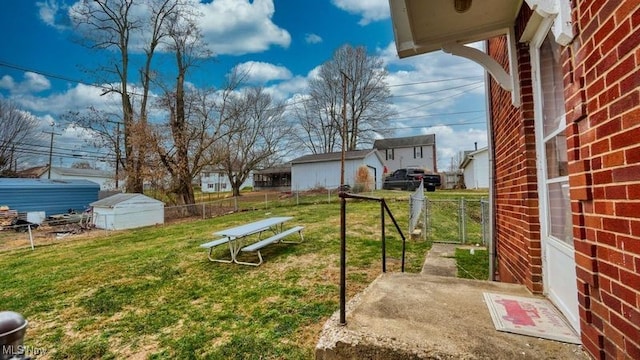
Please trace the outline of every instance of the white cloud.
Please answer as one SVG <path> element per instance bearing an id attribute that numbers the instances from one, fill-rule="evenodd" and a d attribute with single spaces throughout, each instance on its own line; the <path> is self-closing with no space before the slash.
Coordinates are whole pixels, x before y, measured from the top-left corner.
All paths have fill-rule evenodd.
<path id="1" fill-rule="evenodd" d="M 307 33 L 309 34 L 305 34 L 305 42 L 311 44 L 315 44 L 320 43 L 324 40 L 319 35 L 312 33 Z"/>
<path id="2" fill-rule="evenodd" d="M 286 80 L 291 78 L 292 76 L 291 72 L 285 67 L 263 62 L 249 61 L 248 62 L 242 63 L 236 66 L 236 70 L 240 73 L 246 73 L 248 77 L 248 81 L 254 83 L 265 83 L 274 80 Z"/>
<path id="3" fill-rule="evenodd" d="M 255 0 L 251 2 L 246 0 L 217 0 L 206 4 L 197 2 L 198 11 L 203 14 L 199 21 L 206 42 L 210 45 L 210 49 L 217 55 L 223 54 L 238 55 L 249 53 L 256 53 L 268 50 L 273 44 L 285 48 L 290 45 L 291 37 L 287 31 L 274 24 L 272 20 L 275 11 L 273 0 Z"/>
<path id="4" fill-rule="evenodd" d="M 12 77 L 8 75 L 4 75 L 1 79 L 0 77 L 0 88 L 10 90 L 14 89 L 16 85 L 15 82 Z"/>
<path id="5" fill-rule="evenodd" d="M 13 94 L 24 94 L 35 93 L 50 89 L 51 85 L 50 81 L 45 76 L 31 72 L 25 72 L 23 76 L 23 81 L 17 83 L 11 76 L 7 75 L 3 76 L 0 80 L 0 88 L 7 89 Z"/>
<path id="6" fill-rule="evenodd" d="M 204 3 L 199 0 L 187 0 L 194 8 L 196 13 L 201 15 L 196 20 L 202 32 L 204 42 L 215 55 L 239 55 L 263 52 L 274 46 L 288 47 L 291 42 L 291 35 L 284 29 L 276 25 L 272 20 L 275 10 L 273 0 L 216 0 Z M 57 10 L 54 0 L 50 0 L 40 5 L 41 19 L 46 23 L 53 26 L 59 25 L 52 14 Z M 131 9 L 131 15 L 144 21 L 149 15 L 149 10 L 146 5 L 135 5 Z M 142 51 L 144 44 L 144 36 L 135 32 L 132 36 L 130 49 L 137 51 Z M 84 5 L 82 0 L 68 7 L 68 15 L 73 18 L 72 14 Z M 89 6 L 93 6 L 90 2 Z"/>
<path id="7" fill-rule="evenodd" d="M 113 93 L 102 96 L 103 90 L 97 87 L 81 84 L 77 85 L 62 92 L 43 97 L 30 94 L 26 94 L 13 98 L 22 108 L 30 111 L 42 113 L 59 114 L 64 114 L 69 111 L 78 110 L 83 110 L 93 106 L 99 109 L 114 110 L 114 104 L 117 104 L 117 96 Z"/>
<path id="8" fill-rule="evenodd" d="M 390 17 L 390 9 L 388 0 L 369 0 L 365 1 L 359 0 L 332 0 L 333 5 L 347 12 L 361 16 L 359 24 L 363 26 L 375 21 L 386 19 Z"/>
<path id="9" fill-rule="evenodd" d="M 68 7 L 63 3 L 58 0 L 43 0 L 45 1 L 36 2 L 36 6 L 38 7 L 38 15 L 41 20 L 47 25 L 55 28 L 59 30 L 63 30 L 69 28 L 68 24 L 67 13 Z"/>

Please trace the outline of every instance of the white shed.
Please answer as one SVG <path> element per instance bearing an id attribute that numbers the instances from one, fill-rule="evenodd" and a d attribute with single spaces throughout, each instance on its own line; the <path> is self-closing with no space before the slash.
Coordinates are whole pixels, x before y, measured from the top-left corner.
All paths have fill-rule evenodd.
<path id="1" fill-rule="evenodd" d="M 317 188 L 338 188 L 340 184 L 341 158 L 341 152 L 307 155 L 296 159 L 291 162 L 291 187 L 293 191 L 300 190 L 307 190 Z M 373 180 L 374 189 L 381 189 L 384 167 L 384 163 L 378 151 L 374 149 L 363 150 L 347 151 L 345 155 L 345 184 L 349 185 L 353 187 L 356 182 L 356 174 L 359 167 L 364 166 L 369 170 L 369 178 Z"/>
<path id="2" fill-rule="evenodd" d="M 465 186 L 468 189 L 485 189 L 489 188 L 489 167 L 488 148 L 485 147 L 466 154 L 465 158 L 460 166 L 463 170 L 463 174 Z"/>
<path id="3" fill-rule="evenodd" d="M 118 230 L 136 228 L 164 223 L 164 203 L 139 193 L 123 193 L 114 195 L 90 204 L 93 208 L 93 222 L 97 228 L 112 230 Z"/>

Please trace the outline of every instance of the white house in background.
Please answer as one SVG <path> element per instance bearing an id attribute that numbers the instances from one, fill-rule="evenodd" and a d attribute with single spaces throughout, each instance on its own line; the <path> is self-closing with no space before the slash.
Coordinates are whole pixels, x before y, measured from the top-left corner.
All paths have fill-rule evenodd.
<path id="1" fill-rule="evenodd" d="M 466 155 L 460 167 L 463 171 L 464 184 L 467 189 L 485 189 L 489 188 L 489 165 L 488 146 L 475 151 L 464 154 Z"/>
<path id="2" fill-rule="evenodd" d="M 295 159 L 291 163 L 291 191 L 308 190 L 316 188 L 338 188 L 340 184 L 341 170 L 341 151 L 332 153 L 308 155 Z M 364 166 L 369 170 L 369 176 L 375 185 L 375 189 L 381 189 L 383 174 L 385 164 L 379 152 L 374 149 L 363 150 L 347 151 L 345 154 L 345 184 L 349 185 L 353 187 L 356 182 L 356 174 L 359 167 Z"/>
<path id="3" fill-rule="evenodd" d="M 164 224 L 164 203 L 139 193 L 120 193 L 97 201 L 90 204 L 93 208 L 92 212 L 93 222 L 97 228 L 111 230 L 119 230 L 136 228 L 160 224 Z"/>
<path id="4" fill-rule="evenodd" d="M 437 173 L 436 146 L 435 134 L 426 134 L 428 135 L 382 139 L 374 140 L 373 148 L 379 151 L 386 164 L 388 173 L 390 173 L 400 168 L 411 167 L 417 167 Z"/>
<path id="5" fill-rule="evenodd" d="M 93 169 L 71 168 L 55 167 L 51 167 L 50 175 L 48 165 L 26 169 L 18 172 L 18 176 L 22 178 L 33 178 L 57 180 L 87 180 L 99 184 L 101 191 L 110 190 L 116 190 L 115 185 L 115 174 L 108 171 Z"/>
<path id="6" fill-rule="evenodd" d="M 201 174 L 201 192 L 206 193 L 231 192 L 232 190 L 231 184 L 227 175 L 226 171 L 221 170 L 217 169 L 210 169 L 204 170 Z M 253 187 L 253 173 L 250 173 L 248 177 L 242 184 L 240 187 L 240 189 L 247 187 Z"/>

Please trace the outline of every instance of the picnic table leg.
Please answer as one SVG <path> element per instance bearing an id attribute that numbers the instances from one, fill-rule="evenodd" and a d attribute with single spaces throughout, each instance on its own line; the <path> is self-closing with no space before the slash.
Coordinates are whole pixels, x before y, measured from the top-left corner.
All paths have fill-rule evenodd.
<path id="1" fill-rule="evenodd" d="M 258 266 L 262 264 L 263 263 L 263 259 L 261 255 L 261 253 L 258 249 L 257 253 L 259 261 L 255 263 L 250 262 L 238 261 L 237 258 L 235 259 L 234 260 L 235 263 L 240 264 L 255 266 Z"/>
<path id="2" fill-rule="evenodd" d="M 213 262 L 230 263 L 232 263 L 234 260 L 233 252 L 231 252 L 231 260 L 213 258 L 212 255 L 212 253 L 215 247 L 211 247 L 210 249 L 209 247 L 208 259 Z"/>

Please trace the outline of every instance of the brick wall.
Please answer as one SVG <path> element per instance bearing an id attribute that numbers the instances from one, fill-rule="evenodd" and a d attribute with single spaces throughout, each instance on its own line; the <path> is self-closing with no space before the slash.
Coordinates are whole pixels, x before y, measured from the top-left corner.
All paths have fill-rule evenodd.
<path id="1" fill-rule="evenodd" d="M 490 83 L 491 115 L 494 122 L 493 127 L 495 160 L 496 216 L 496 227 L 495 231 L 497 251 L 497 267 L 499 279 L 504 282 L 521 283 L 533 292 L 542 292 L 541 254 L 536 163 L 532 83 L 528 45 L 518 43 L 518 68 L 521 84 L 521 108 L 516 108 L 511 105 L 511 94 L 503 90 L 493 79 Z M 508 70 L 508 61 L 506 37 L 489 39 L 488 52 Z M 517 26 L 517 32 L 522 30 L 523 26 Z"/>
<path id="2" fill-rule="evenodd" d="M 582 336 L 583 344 L 595 358 L 640 359 L 640 92 L 640 4 L 637 0 L 601 1 L 573 1 L 574 32 L 578 35 L 569 49 L 573 55 L 565 64 L 565 91 L 568 128 L 567 133 L 569 149 L 570 177 Z"/>
<path id="3" fill-rule="evenodd" d="M 575 40 L 562 51 L 567 118 L 567 140 L 569 156 L 569 174 L 582 341 L 585 348 L 596 359 L 640 359 L 640 3 L 636 0 L 611 1 L 599 0 L 586 1 L 572 0 Z M 492 81 L 490 88 L 496 168 L 496 229 L 498 269 L 501 280 L 522 283 L 535 292 L 542 290 L 537 192 L 530 65 L 527 46 L 519 44 L 518 55 L 523 105 L 518 109 L 511 106 L 509 94 L 502 90 Z M 493 57 L 507 67 L 506 43 L 504 38 L 491 40 L 488 48 Z M 516 25 L 516 33 L 529 18 L 529 10 L 525 2 Z"/>

